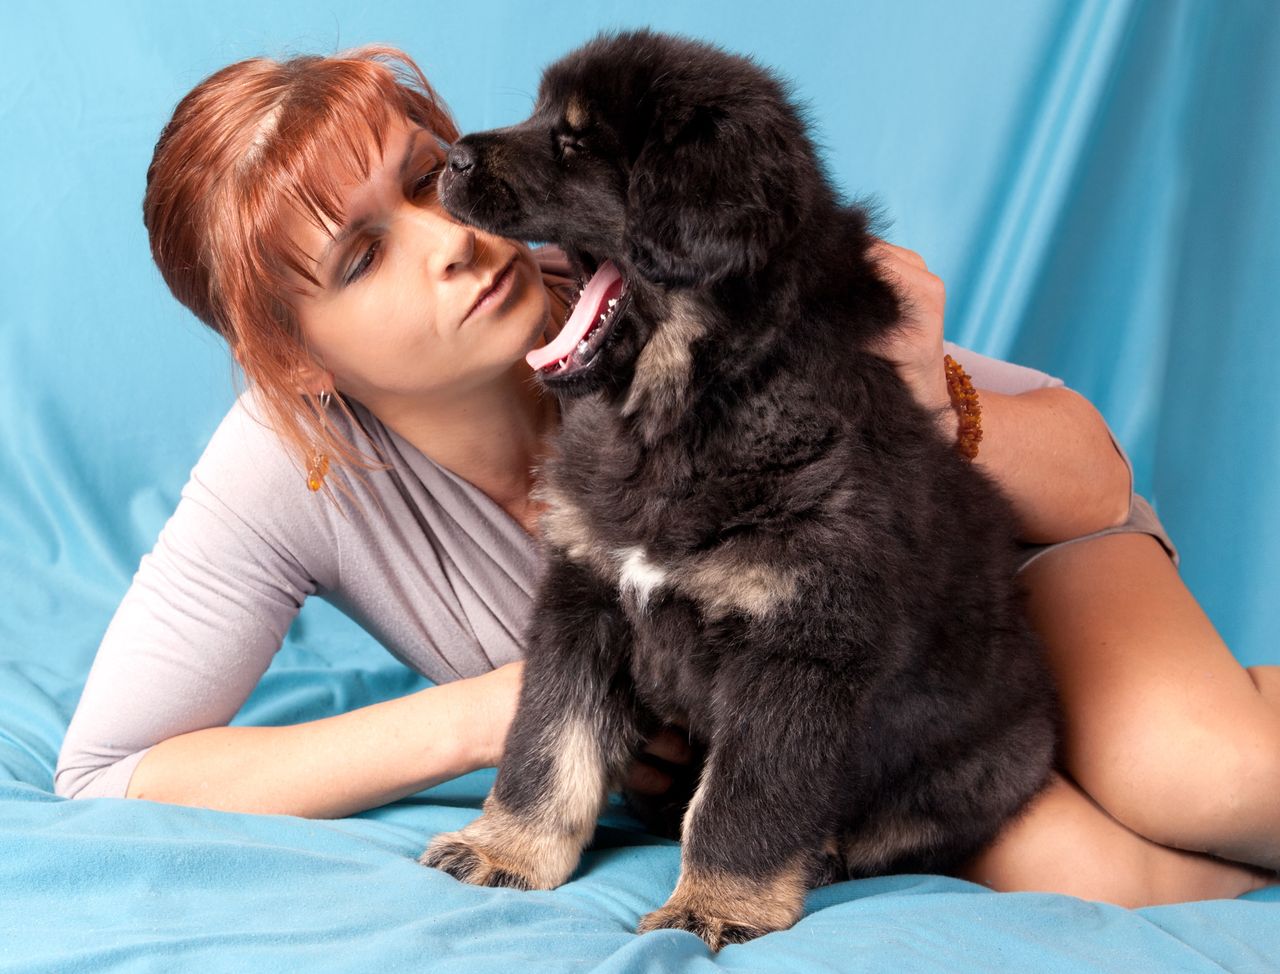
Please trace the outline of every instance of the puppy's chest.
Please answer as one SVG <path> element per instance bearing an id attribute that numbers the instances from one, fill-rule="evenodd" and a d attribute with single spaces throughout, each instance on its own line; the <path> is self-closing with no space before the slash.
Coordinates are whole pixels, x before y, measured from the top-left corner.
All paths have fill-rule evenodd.
<path id="1" fill-rule="evenodd" d="M 609 484 L 606 477 L 598 476 L 591 490 L 573 490 L 552 475 L 540 490 L 546 506 L 540 522 L 544 540 L 574 563 L 580 564 L 616 590 L 621 604 L 635 625 L 646 628 L 670 597 L 693 604 L 702 620 L 716 621 L 734 613 L 756 618 L 768 618 L 798 593 L 800 572 L 757 546 L 748 551 L 742 543 L 726 542 L 707 547 L 694 541 L 705 536 L 704 528 L 695 523 L 703 518 L 696 494 L 686 502 L 646 493 L 643 489 Z"/>

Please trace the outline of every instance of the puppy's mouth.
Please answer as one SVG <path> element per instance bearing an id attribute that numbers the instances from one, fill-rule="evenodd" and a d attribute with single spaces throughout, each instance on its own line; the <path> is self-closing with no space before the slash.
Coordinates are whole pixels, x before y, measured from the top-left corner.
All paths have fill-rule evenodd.
<path id="1" fill-rule="evenodd" d="M 539 374 L 548 378 L 566 378 L 589 370 L 595 362 L 625 304 L 626 283 L 619 269 L 607 259 L 597 269 L 582 289 L 562 330 L 550 343 L 527 353 L 526 361 Z"/>

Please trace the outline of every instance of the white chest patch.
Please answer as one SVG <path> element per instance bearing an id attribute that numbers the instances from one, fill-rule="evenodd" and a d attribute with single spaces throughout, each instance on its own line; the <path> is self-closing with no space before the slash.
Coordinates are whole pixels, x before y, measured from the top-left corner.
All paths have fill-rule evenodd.
<path id="1" fill-rule="evenodd" d="M 664 583 L 667 573 L 662 567 L 648 560 L 643 549 L 639 547 L 632 547 L 615 552 L 619 562 L 619 586 L 623 593 L 633 595 L 641 609 L 645 607 L 653 590 Z"/>

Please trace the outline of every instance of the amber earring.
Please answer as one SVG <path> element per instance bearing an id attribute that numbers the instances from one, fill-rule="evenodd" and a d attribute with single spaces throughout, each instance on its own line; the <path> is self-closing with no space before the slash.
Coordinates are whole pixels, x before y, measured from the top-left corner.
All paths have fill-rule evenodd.
<path id="1" fill-rule="evenodd" d="M 317 448 L 313 450 L 307 474 L 307 486 L 313 492 L 320 491 L 329 469 L 329 457 Z M 327 430 L 327 410 L 331 400 L 331 393 L 327 390 L 320 393 L 318 397 L 318 404 L 322 428 Z"/>

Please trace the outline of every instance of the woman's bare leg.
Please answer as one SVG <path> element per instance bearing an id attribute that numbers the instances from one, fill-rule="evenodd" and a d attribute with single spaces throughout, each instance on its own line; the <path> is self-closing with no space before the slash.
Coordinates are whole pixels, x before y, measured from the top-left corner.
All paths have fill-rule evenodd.
<path id="1" fill-rule="evenodd" d="M 1024 569 L 1030 618 L 1045 644 L 1062 696 L 1066 722 L 1064 758 L 1068 773 L 1107 814 L 1136 834 L 1161 845 L 1274 868 L 1280 867 L 1280 669 L 1263 666 L 1247 672 L 1233 657 L 1154 537 L 1133 532 L 1080 541 L 1051 551 Z"/>
<path id="2" fill-rule="evenodd" d="M 1132 908 L 1167 903 L 1234 897 L 1267 884 L 1270 876 L 1261 870 L 1159 845 L 1121 825 L 1068 779 L 1056 774 L 1047 788 L 1005 829 L 993 844 L 958 872 L 958 876 L 1002 892 L 1045 892 L 1060 893 Z"/>

